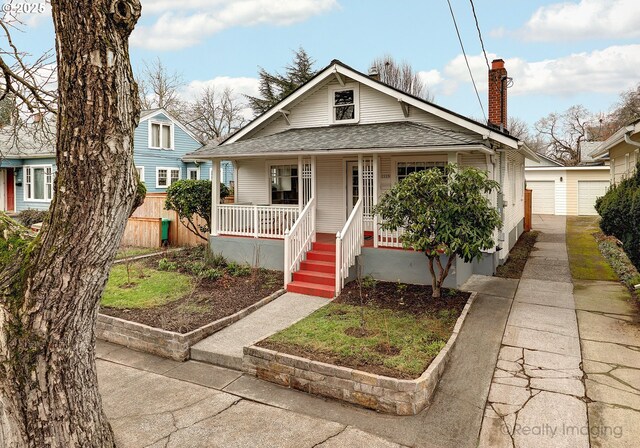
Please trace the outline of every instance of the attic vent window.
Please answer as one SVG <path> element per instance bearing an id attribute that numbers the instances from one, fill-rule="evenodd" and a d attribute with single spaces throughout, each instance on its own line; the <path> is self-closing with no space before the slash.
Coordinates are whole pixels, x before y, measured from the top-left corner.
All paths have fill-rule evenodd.
<path id="1" fill-rule="evenodd" d="M 345 88 L 337 87 L 330 90 L 331 119 L 333 123 L 352 123 L 358 121 L 358 87 L 346 85 Z"/>

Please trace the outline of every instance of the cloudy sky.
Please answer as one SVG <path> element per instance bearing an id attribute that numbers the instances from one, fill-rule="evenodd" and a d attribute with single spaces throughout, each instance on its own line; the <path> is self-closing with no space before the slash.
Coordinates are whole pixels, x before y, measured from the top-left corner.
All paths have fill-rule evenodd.
<path id="1" fill-rule="evenodd" d="M 270 71 L 279 70 L 291 59 L 293 50 L 301 46 L 316 60 L 317 69 L 336 59 L 365 72 L 374 58 L 386 54 L 410 62 L 427 82 L 438 103 L 465 115 L 481 118 L 482 112 L 474 93 L 452 21 L 446 0 L 227 0 L 142 0 L 142 17 L 131 39 L 133 70 L 141 68 L 144 62 L 159 58 L 170 70 L 180 72 L 185 82 L 183 94 L 187 96 L 208 84 L 233 87 L 236 92 L 256 94 L 256 76 L 259 65 Z M 636 21 L 640 16 L 640 0 L 577 0 L 561 2 L 534 0 L 521 1 L 474 0 L 488 58 L 504 58 L 514 83 L 509 92 L 509 114 L 531 123 L 550 112 L 563 110 L 574 104 L 582 104 L 594 112 L 606 112 L 617 99 L 619 92 L 640 83 L 640 27 Z M 469 0 L 451 0 L 471 67 L 485 108 L 487 71 Z M 53 30 L 50 17 L 47 13 L 26 18 L 28 28 L 16 40 L 34 53 L 53 47 Z"/>

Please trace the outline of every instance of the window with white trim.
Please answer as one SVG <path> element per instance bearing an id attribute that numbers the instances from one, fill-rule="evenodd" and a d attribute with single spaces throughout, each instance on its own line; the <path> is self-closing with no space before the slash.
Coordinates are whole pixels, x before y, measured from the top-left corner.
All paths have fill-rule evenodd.
<path id="1" fill-rule="evenodd" d="M 357 85 L 346 85 L 345 87 L 339 86 L 328 89 L 330 97 L 329 99 L 331 119 L 331 123 L 353 123 L 358 121 L 359 117 L 359 93 Z"/>
<path id="2" fill-rule="evenodd" d="M 156 168 L 156 188 L 166 188 L 176 181 L 180 179 L 180 168 Z"/>
<path id="3" fill-rule="evenodd" d="M 53 193 L 53 182 L 52 165 L 47 165 L 43 166 L 24 166 L 24 177 L 25 181 L 24 196 L 25 201 L 39 201 L 46 202 L 51 201 Z"/>
<path id="4" fill-rule="evenodd" d="M 136 167 L 137 172 L 140 180 L 142 183 L 145 183 L 144 168 L 145 167 Z"/>
<path id="5" fill-rule="evenodd" d="M 199 180 L 200 178 L 200 172 L 199 168 L 188 168 L 187 171 L 187 179 L 192 180 Z"/>
<path id="6" fill-rule="evenodd" d="M 298 204 L 298 165 L 270 165 L 271 191 L 271 204 Z"/>
<path id="7" fill-rule="evenodd" d="M 155 122 L 149 122 L 149 147 L 153 149 L 173 149 L 173 123 Z"/>
<path id="8" fill-rule="evenodd" d="M 433 168 L 437 168 L 444 172 L 445 165 L 446 167 L 446 162 L 442 161 L 400 161 L 396 163 L 396 177 L 397 183 L 404 179 L 409 175 L 415 172 L 418 172 Z"/>

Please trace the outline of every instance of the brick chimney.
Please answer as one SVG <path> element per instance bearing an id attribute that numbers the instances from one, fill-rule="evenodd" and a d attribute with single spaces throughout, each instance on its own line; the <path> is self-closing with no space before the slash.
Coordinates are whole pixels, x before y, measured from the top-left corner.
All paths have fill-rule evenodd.
<path id="1" fill-rule="evenodd" d="M 491 69 L 489 70 L 488 83 L 488 103 L 489 115 L 488 117 L 489 123 L 499 127 L 505 130 L 507 129 L 507 82 L 508 84 L 507 72 L 503 59 L 493 59 Z"/>

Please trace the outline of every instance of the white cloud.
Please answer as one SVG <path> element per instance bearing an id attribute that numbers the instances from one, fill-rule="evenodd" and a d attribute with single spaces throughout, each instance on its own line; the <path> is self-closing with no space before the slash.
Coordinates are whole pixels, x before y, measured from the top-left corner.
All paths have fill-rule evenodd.
<path id="1" fill-rule="evenodd" d="M 509 94 L 516 95 L 541 94 L 567 96 L 582 93 L 617 93 L 636 84 L 638 80 L 637 62 L 640 58 L 640 45 L 627 45 L 625 46 L 613 46 L 600 50 L 578 53 L 558 58 L 532 62 L 519 58 L 505 59 L 505 65 L 514 82 Z M 468 71 L 463 58 L 460 54 L 444 67 L 445 82 L 470 83 Z M 487 91 L 487 68 L 482 54 L 468 57 L 479 91 Z M 489 60 L 495 58 L 495 54 L 488 54 Z"/>
<path id="2" fill-rule="evenodd" d="M 152 26 L 139 25 L 135 30 L 132 37 L 133 45 L 155 50 L 175 50 L 192 46 L 198 44 L 202 39 L 228 28 L 236 26 L 254 26 L 264 24 L 284 26 L 303 21 L 313 16 L 327 12 L 339 6 L 336 0 L 280 0 L 276 3 L 272 0 L 187 0 L 179 2 L 174 0 L 143 0 L 143 16 L 147 13 L 158 16 Z"/>
<path id="3" fill-rule="evenodd" d="M 637 20 L 640 16 L 640 2 L 636 0 L 582 0 L 577 2 L 554 3 L 537 9 L 521 30 L 515 31 L 516 35 L 531 41 L 579 40 L 603 38 L 628 39 L 640 37 L 640 27 Z M 499 29 L 492 31 L 492 35 L 501 33 Z"/>

